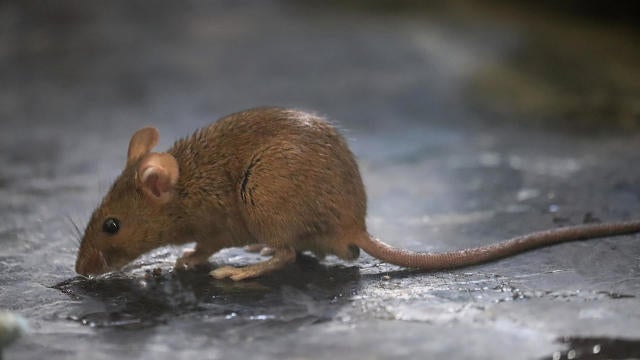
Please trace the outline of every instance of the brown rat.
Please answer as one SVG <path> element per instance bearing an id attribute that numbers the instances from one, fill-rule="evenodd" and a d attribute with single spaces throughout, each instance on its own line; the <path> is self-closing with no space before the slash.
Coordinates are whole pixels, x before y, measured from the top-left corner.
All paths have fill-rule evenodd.
<path id="1" fill-rule="evenodd" d="M 330 253 L 348 261 L 357 258 L 361 249 L 380 260 L 405 267 L 434 270 L 466 266 L 494 260 L 534 248 L 567 241 L 640 232 L 640 221 L 576 226 L 533 233 L 483 247 L 435 254 L 396 249 L 371 237 L 365 228 L 366 195 L 357 164 L 343 137 L 326 121 L 309 113 L 279 108 L 259 108 L 231 114 L 177 142 L 165 153 L 151 152 L 159 138 L 155 128 L 144 128 L 136 132 L 130 141 L 126 166 L 90 219 L 78 252 L 76 271 L 84 275 L 101 274 L 121 267 L 146 252 L 158 247 L 196 242 L 195 250 L 186 251 L 176 264 L 177 268 L 187 268 L 206 262 L 211 255 L 222 248 L 252 244 L 264 244 L 273 250 L 273 256 L 268 260 L 241 268 L 226 266 L 211 271 L 212 277 L 238 280 L 255 277 L 279 269 L 295 260 L 297 252 L 310 250 L 320 257 Z"/>

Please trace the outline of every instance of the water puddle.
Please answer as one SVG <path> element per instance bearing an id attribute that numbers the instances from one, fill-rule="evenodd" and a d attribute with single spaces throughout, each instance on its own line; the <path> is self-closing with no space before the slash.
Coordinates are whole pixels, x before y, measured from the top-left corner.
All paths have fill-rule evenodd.
<path id="1" fill-rule="evenodd" d="M 631 359 L 640 358 L 640 339 L 634 339 L 600 338 L 594 337 L 566 337 L 558 339 L 558 343 L 566 344 L 567 350 L 555 352 L 549 357 L 543 358 L 546 360 L 570 360 L 574 359 L 577 360 L 581 359 L 586 360 L 609 359 Z"/>
<path id="2" fill-rule="evenodd" d="M 148 271 L 143 277 L 129 274 L 114 274 L 94 279 L 78 277 L 69 279 L 52 286 L 79 303 L 79 308 L 61 316 L 71 321 L 75 321 L 87 326 L 98 328 L 140 329 L 165 324 L 175 318 L 187 319 L 191 317 L 216 322 L 277 322 L 286 323 L 292 320 L 304 318 L 313 323 L 330 319 L 340 306 L 349 301 L 349 297 L 358 290 L 359 270 L 355 267 L 325 266 L 310 258 L 304 258 L 290 268 L 253 281 L 235 282 L 228 280 L 215 280 L 208 276 L 209 269 L 183 272 L 165 271 Z"/>

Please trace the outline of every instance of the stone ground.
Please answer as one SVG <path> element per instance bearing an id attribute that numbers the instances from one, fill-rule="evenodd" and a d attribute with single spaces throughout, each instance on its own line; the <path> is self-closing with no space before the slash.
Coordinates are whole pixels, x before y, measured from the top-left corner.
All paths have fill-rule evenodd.
<path id="1" fill-rule="evenodd" d="M 573 358 L 640 358 L 640 237 L 626 236 L 557 245 L 489 264 L 457 270 L 430 273 L 404 270 L 365 256 L 352 263 L 306 257 L 284 271 L 253 281 L 236 283 L 209 279 L 204 272 L 173 273 L 172 265 L 181 249 L 160 249 L 141 258 L 124 272 L 95 280 L 76 278 L 73 269 L 78 238 L 72 220 L 82 229 L 90 213 L 122 167 L 129 137 L 135 129 L 150 123 L 161 129 L 160 148 L 225 114 L 252 106 L 272 104 L 312 110 L 326 115 L 341 126 L 359 160 L 369 193 L 369 231 L 397 247 L 437 251 L 481 245 L 532 231 L 583 222 L 640 218 L 640 132 L 640 52 L 637 33 L 624 25 L 518 7 L 452 2 L 447 6 L 365 7 L 355 2 L 261 2 L 72 2 L 0 2 L 0 307 L 27 317 L 32 332 L 5 351 L 5 359 L 112 359 L 277 358 L 320 359 L 437 358 L 518 359 Z M 213 256 L 214 264 L 246 264 L 259 258 L 231 248 Z M 163 270 L 157 277 L 146 272 L 157 267 Z"/>

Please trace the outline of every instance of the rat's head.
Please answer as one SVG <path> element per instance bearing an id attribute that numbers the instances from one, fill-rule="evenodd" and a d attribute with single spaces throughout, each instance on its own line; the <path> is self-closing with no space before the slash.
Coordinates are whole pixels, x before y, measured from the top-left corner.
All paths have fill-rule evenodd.
<path id="1" fill-rule="evenodd" d="M 157 144 L 159 135 L 155 128 L 143 128 L 133 135 L 129 144 L 127 164 L 125 168 L 92 216 L 85 231 L 78 253 L 76 264 L 76 272 L 83 275 L 97 275 L 117 269 L 128 263 L 149 250 L 164 245 L 168 238 L 167 233 L 170 229 L 171 223 L 166 210 L 174 198 L 175 188 L 179 174 L 179 168 L 176 159 L 168 153 L 151 153 L 152 148 Z"/>

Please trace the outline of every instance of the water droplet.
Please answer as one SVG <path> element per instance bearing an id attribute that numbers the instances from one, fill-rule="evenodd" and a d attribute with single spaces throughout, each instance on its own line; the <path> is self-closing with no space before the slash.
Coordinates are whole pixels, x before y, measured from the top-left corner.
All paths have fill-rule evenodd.
<path id="1" fill-rule="evenodd" d="M 554 352 L 552 355 L 552 360 L 560 360 L 561 358 L 561 353 L 559 352 Z"/>
<path id="2" fill-rule="evenodd" d="M 571 360 L 574 359 L 575 359 L 576 355 L 576 351 L 572 349 L 567 352 L 567 359 Z"/>
<path id="3" fill-rule="evenodd" d="M 598 344 L 597 344 L 593 346 L 593 350 L 592 350 L 594 354 L 596 354 L 600 353 L 601 349 L 601 346 Z"/>
<path id="4" fill-rule="evenodd" d="M 539 190 L 531 188 L 524 188 L 519 190 L 516 196 L 517 201 L 521 201 L 520 202 L 535 198 L 539 196 L 540 192 Z"/>
<path id="5" fill-rule="evenodd" d="M 237 313 L 233 312 L 230 313 L 225 316 L 225 319 L 231 319 L 237 316 Z"/>

